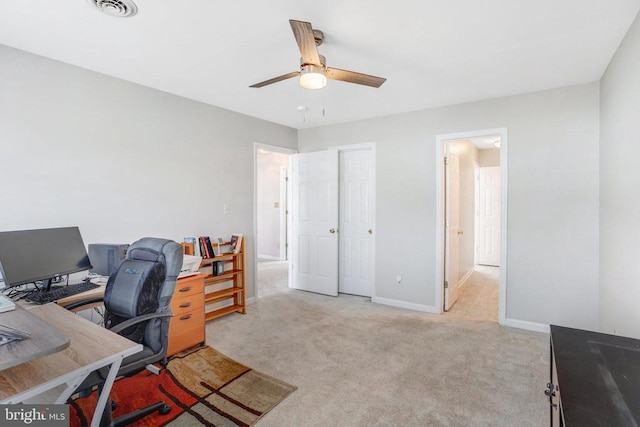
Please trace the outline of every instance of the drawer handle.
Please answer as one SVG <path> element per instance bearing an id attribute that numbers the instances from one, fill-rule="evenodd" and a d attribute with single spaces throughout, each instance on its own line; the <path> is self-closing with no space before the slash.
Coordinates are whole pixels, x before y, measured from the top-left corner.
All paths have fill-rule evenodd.
<path id="1" fill-rule="evenodd" d="M 183 308 L 187 308 L 191 306 L 192 304 L 192 302 L 187 302 L 189 303 L 182 304 L 178 307 Z"/>
<path id="2" fill-rule="evenodd" d="M 192 316 L 192 314 L 188 314 L 188 315 L 181 317 L 180 320 L 187 320 L 191 318 Z"/>
<path id="3" fill-rule="evenodd" d="M 179 292 L 187 292 L 191 290 L 193 288 L 189 287 L 185 287 L 185 288 L 180 289 Z"/>

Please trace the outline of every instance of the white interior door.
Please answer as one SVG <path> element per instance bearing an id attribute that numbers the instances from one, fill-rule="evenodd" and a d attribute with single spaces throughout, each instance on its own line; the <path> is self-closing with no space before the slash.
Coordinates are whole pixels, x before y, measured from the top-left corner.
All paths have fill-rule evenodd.
<path id="1" fill-rule="evenodd" d="M 373 248 L 374 202 L 373 182 L 374 178 L 374 162 L 372 149 L 352 151 L 340 151 L 340 223 L 339 246 L 339 292 L 344 293 L 369 297 L 372 295 L 373 261 L 374 252 Z"/>
<path id="2" fill-rule="evenodd" d="M 445 259 L 444 275 L 445 279 L 444 290 L 444 310 L 448 311 L 458 298 L 459 280 L 459 237 L 462 233 L 459 227 L 460 186 L 459 175 L 459 157 L 454 153 L 448 151 L 449 146 L 447 143 L 447 157 L 445 161 Z"/>
<path id="3" fill-rule="evenodd" d="M 478 250 L 478 264 L 486 265 L 499 266 L 500 260 L 500 193 L 501 195 L 500 182 L 501 178 L 500 167 L 481 167 L 479 177 L 478 218 L 477 246 Z"/>
<path id="4" fill-rule="evenodd" d="M 291 243 L 292 267 L 292 288 L 334 296 L 338 294 L 338 153 L 334 149 L 324 151 L 292 155 L 292 238 Z"/>

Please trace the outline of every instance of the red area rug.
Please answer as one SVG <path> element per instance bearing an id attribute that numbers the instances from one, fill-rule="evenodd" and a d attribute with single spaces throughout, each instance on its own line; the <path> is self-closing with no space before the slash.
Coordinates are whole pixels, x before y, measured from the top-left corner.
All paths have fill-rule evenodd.
<path id="1" fill-rule="evenodd" d="M 131 377 L 121 379 L 115 382 L 111 392 L 112 399 L 118 404 L 113 414 L 114 418 L 158 401 L 163 401 L 172 407 L 171 413 L 163 416 L 156 412 L 131 425 L 140 427 L 175 426 L 251 426 L 297 388 L 243 365 L 209 347 L 195 349 L 174 355 L 159 376 L 146 371 Z M 76 399 L 70 402 L 70 427 L 76 427 L 90 425 L 97 398 L 95 392 L 88 397 Z"/>

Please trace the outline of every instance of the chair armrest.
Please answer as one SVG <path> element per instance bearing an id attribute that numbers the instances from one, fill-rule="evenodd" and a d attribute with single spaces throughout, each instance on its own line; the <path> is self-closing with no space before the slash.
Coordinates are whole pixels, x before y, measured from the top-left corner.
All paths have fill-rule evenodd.
<path id="1" fill-rule="evenodd" d="M 98 296 L 100 297 L 94 297 L 85 299 L 68 304 L 64 305 L 63 308 L 68 309 L 66 310 L 72 311 L 80 307 L 87 305 L 100 303 L 104 302 L 103 296 Z"/>
<path id="2" fill-rule="evenodd" d="M 117 325 L 110 329 L 113 332 L 118 333 L 127 328 L 131 326 L 139 323 L 145 321 L 157 318 L 161 318 L 172 317 L 174 313 L 168 312 L 163 312 L 161 313 L 151 313 L 135 317 L 127 320 Z"/>

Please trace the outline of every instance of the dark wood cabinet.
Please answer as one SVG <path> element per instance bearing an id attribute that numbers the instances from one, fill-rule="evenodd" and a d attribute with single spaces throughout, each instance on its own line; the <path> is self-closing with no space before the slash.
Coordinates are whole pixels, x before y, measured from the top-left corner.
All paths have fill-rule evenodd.
<path id="1" fill-rule="evenodd" d="M 631 338 L 551 325 L 550 351 L 551 357 L 550 380 L 545 391 L 550 403 L 550 423 L 552 427 L 561 426 L 626 427 L 640 425 L 640 340 Z"/>

